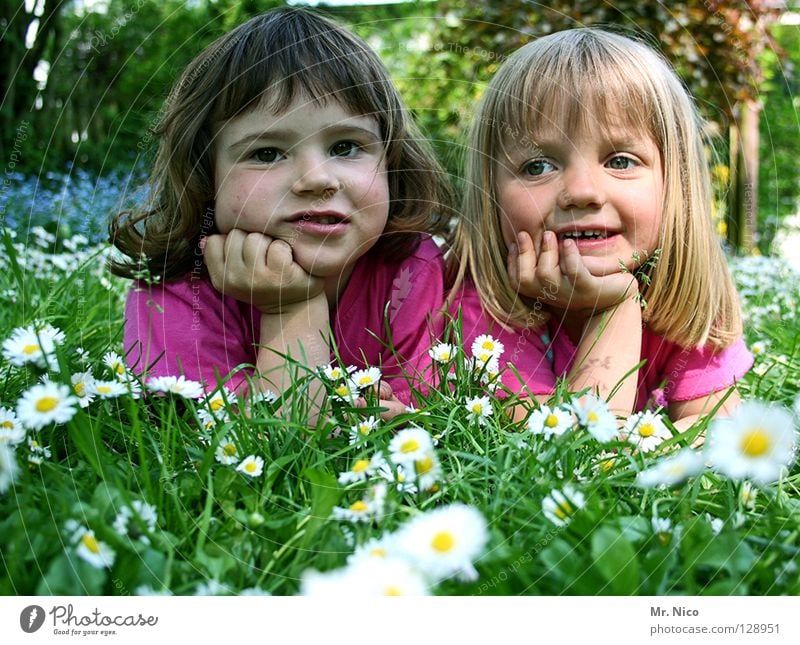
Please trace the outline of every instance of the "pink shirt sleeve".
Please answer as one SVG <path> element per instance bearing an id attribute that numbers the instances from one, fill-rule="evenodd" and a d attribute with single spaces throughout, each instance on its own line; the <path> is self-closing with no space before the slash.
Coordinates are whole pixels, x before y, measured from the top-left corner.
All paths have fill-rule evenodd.
<path id="1" fill-rule="evenodd" d="M 483 334 L 490 334 L 504 345 L 504 351 L 500 358 L 501 382 L 511 391 L 519 394 L 548 395 L 553 393 L 556 381 L 551 354 L 546 350 L 547 334 L 545 327 L 515 329 L 507 330 L 483 310 L 477 292 L 471 284 L 467 283 L 463 287 L 451 306 L 450 315 L 456 320 L 460 310 L 462 321 L 463 348 L 467 356 L 471 356 L 471 346 L 475 338 Z"/>
<path id="2" fill-rule="evenodd" d="M 151 286 L 139 283 L 128 294 L 125 311 L 124 347 L 126 363 L 137 373 L 146 377 L 184 374 L 186 378 L 201 381 L 209 392 L 217 387 L 216 370 L 223 379 L 235 368 L 243 364 L 254 365 L 256 356 L 253 338 L 252 321 L 248 321 L 235 300 L 221 296 L 206 279 L 188 277 L 180 281 Z M 234 391 L 246 386 L 245 375 L 254 372 L 251 368 L 237 373 L 224 385 Z"/>

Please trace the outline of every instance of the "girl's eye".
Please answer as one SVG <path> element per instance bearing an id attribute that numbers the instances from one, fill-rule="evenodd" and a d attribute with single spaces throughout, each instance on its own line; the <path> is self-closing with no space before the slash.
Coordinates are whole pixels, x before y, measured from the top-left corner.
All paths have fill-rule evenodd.
<path id="1" fill-rule="evenodd" d="M 271 147 L 267 148 L 260 148 L 254 152 L 253 157 L 258 161 L 264 163 L 273 163 L 279 160 L 283 156 L 280 150 Z"/>
<path id="2" fill-rule="evenodd" d="M 530 176 L 538 176 L 554 171 L 556 166 L 544 159 L 536 159 L 529 162 L 524 166 L 523 171 Z"/>
<path id="3" fill-rule="evenodd" d="M 334 144 L 331 148 L 331 154 L 334 156 L 346 157 L 351 155 L 361 147 L 358 144 L 352 141 L 342 141 Z"/>
<path id="4" fill-rule="evenodd" d="M 635 160 L 625 156 L 613 156 L 607 163 L 608 167 L 614 170 L 628 170 L 634 168 L 636 164 Z"/>

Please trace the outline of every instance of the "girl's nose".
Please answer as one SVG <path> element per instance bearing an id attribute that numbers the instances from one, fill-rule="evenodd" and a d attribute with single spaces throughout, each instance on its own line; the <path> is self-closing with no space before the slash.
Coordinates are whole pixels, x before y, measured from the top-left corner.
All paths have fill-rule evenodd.
<path id="1" fill-rule="evenodd" d="M 334 172 L 333 164 L 328 163 L 329 159 L 318 155 L 309 155 L 298 158 L 297 170 L 298 176 L 292 186 L 292 191 L 299 195 L 305 194 L 318 195 L 329 197 L 339 190 L 340 184 Z"/>
<path id="2" fill-rule="evenodd" d="M 567 166 L 562 175 L 562 189 L 558 197 L 558 206 L 563 210 L 595 208 L 600 208 L 606 200 L 600 177 L 595 176 L 595 170 L 586 163 L 581 163 Z"/>

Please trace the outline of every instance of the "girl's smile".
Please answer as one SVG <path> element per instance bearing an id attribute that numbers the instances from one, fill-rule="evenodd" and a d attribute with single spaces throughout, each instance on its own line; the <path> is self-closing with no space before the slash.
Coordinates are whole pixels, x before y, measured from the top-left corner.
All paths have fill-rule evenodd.
<path id="1" fill-rule="evenodd" d="M 383 232 L 388 219 L 389 191 L 383 156 L 384 146 L 377 122 L 372 117 L 356 115 L 333 101 L 322 105 L 301 95 L 279 114 L 261 105 L 225 123 L 218 129 L 215 144 L 216 224 L 221 233 L 227 233 L 235 228 L 250 232 L 259 232 L 285 241 L 291 246 L 295 261 L 311 275 L 345 283 L 357 259 L 373 246 Z"/>
<path id="2" fill-rule="evenodd" d="M 647 251 L 651 254 L 658 245 L 661 218 L 663 183 L 660 154 L 655 142 L 645 135 L 636 135 L 619 128 L 609 133 L 599 129 L 577 133 L 555 128 L 538 137 L 535 146 L 512 146 L 507 152 L 507 160 L 497 165 L 497 196 L 502 220 L 501 226 L 506 244 L 515 243 L 517 232 L 526 231 L 535 239 L 544 230 L 554 231 L 562 248 L 566 240 L 572 240 L 576 245 L 588 270 L 598 276 L 619 272 L 621 260 L 630 269 L 635 267 L 634 255 Z"/>

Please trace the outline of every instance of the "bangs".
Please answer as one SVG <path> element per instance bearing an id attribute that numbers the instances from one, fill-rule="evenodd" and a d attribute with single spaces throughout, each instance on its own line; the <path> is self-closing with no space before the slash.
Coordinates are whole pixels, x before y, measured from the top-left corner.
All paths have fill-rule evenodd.
<path id="1" fill-rule="evenodd" d="M 496 113 L 501 123 L 518 124 L 522 131 L 512 128 L 501 128 L 503 144 L 518 143 L 522 137 L 535 144 L 536 139 L 554 131 L 569 136 L 599 129 L 609 133 L 619 129 L 649 136 L 661 147 L 663 143 L 663 129 L 659 125 L 659 93 L 642 67 L 650 61 L 632 60 L 629 52 L 616 51 L 613 40 L 600 39 L 593 33 L 575 33 L 565 52 L 563 42 L 557 48 L 545 46 L 542 52 L 535 42 L 519 51 L 520 56 L 508 64 L 504 80 L 500 78 L 496 88 Z"/>
<path id="2" fill-rule="evenodd" d="M 393 115 L 399 107 L 394 104 L 392 90 L 387 87 L 387 75 L 377 57 L 357 40 L 334 25 L 329 25 L 319 19 L 309 20 L 300 13 L 292 21 L 283 16 L 280 21 L 265 17 L 263 25 L 229 35 L 226 49 L 221 47 L 217 54 L 227 75 L 214 98 L 211 119 L 217 123 L 224 122 L 254 108 L 262 107 L 277 114 L 283 114 L 296 98 L 303 97 L 323 105 L 333 100 L 357 116 L 374 116 L 379 122 L 384 140 L 392 129 Z"/>

